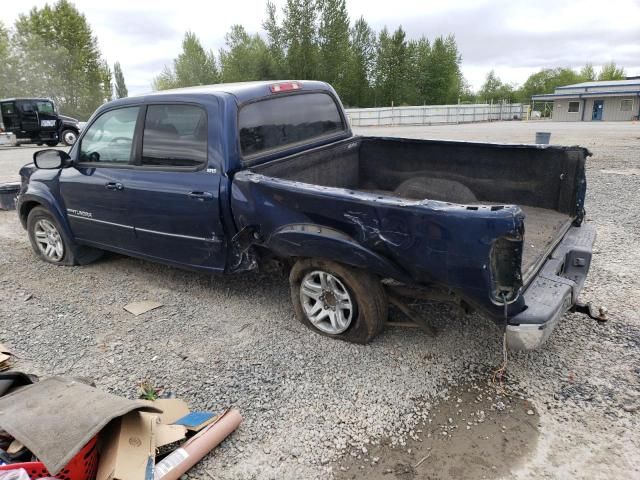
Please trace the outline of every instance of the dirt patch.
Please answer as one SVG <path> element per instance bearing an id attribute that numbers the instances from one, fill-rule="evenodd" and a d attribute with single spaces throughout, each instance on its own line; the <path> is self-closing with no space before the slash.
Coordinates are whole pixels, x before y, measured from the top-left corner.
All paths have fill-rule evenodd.
<path id="1" fill-rule="evenodd" d="M 539 433 L 539 417 L 532 405 L 520 393 L 507 396 L 496 395 L 496 390 L 488 386 L 474 384 L 455 389 L 448 397 L 432 407 L 430 411 L 429 420 L 416 427 L 409 435 L 403 445 L 386 440 L 379 445 L 352 451 L 335 470 L 337 479 L 401 480 L 422 479 L 489 479 L 507 475 L 522 464 L 536 447 Z"/>

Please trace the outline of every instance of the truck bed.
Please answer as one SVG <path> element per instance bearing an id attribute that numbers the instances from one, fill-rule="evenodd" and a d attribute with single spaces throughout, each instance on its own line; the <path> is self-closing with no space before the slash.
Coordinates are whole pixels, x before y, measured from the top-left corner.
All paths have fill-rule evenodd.
<path id="1" fill-rule="evenodd" d="M 584 150 L 577 147 L 561 147 L 483 144 L 464 142 L 432 141 L 369 137 L 355 137 L 351 139 L 253 167 L 251 171 L 272 177 L 328 187 L 338 187 L 371 194 L 372 199 L 389 196 L 410 200 L 437 200 L 451 205 L 460 204 L 471 210 L 489 206 L 494 209 L 507 205 L 518 205 L 526 216 L 521 269 L 525 285 L 530 280 L 553 248 L 562 238 L 581 210 L 574 201 Z"/>

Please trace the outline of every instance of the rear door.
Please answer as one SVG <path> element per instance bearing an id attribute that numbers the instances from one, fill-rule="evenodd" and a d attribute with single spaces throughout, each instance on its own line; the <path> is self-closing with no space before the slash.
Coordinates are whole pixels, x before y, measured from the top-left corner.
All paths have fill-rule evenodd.
<path id="1" fill-rule="evenodd" d="M 208 114 L 202 106 L 182 103 L 159 103 L 146 106 L 140 153 L 136 160 L 135 175 L 128 181 L 126 186 L 131 202 L 131 220 L 134 224 L 137 238 L 136 248 L 140 254 L 165 262 L 213 270 L 222 270 L 225 264 L 224 233 L 221 220 L 219 197 L 220 173 L 217 168 L 208 168 Z"/>
<path id="2" fill-rule="evenodd" d="M 136 123 L 142 107 L 130 106 L 106 111 L 89 126 L 76 151 L 77 155 L 74 166 L 60 170 L 60 189 L 65 205 L 71 228 L 75 237 L 82 241 L 128 253 L 136 250 L 135 237 L 130 211 L 131 196 L 127 186 L 135 172 L 132 164 L 136 134 Z"/>

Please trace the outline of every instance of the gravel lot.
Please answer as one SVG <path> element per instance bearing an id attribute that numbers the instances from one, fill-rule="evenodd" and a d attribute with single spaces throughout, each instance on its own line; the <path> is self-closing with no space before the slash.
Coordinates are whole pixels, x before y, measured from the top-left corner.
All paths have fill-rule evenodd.
<path id="1" fill-rule="evenodd" d="M 314 335 L 293 319 L 286 278 L 256 274 L 212 278 L 113 254 L 89 266 L 60 268 L 37 261 L 14 212 L 0 212 L 0 340 L 16 350 L 19 369 L 42 375 L 92 376 L 100 388 L 134 398 L 139 383 L 146 380 L 187 400 L 194 409 L 217 409 L 232 404 L 241 409 L 246 421 L 230 439 L 189 473 L 189 479 L 387 478 L 640 478 L 640 195 L 640 123 L 582 123 L 516 122 L 456 126 L 359 128 L 361 134 L 513 142 L 531 142 L 536 130 L 551 131 L 553 143 L 584 145 L 595 153 L 588 161 L 587 219 L 598 227 L 596 253 L 582 299 L 608 308 L 611 320 L 603 326 L 579 314 L 568 314 L 542 351 L 510 354 L 508 366 L 510 397 L 499 397 L 486 385 L 491 372 L 501 362 L 499 328 L 477 315 L 463 317 L 444 306 L 423 306 L 423 312 L 440 331 L 435 339 L 416 330 L 388 329 L 369 346 L 356 346 Z M 17 167 L 29 161 L 34 148 L 0 148 L 0 182 L 15 178 Z M 135 318 L 121 308 L 129 302 L 147 299 L 163 302 L 163 307 Z M 469 421 L 474 404 L 481 405 L 491 422 Z M 456 468 L 466 462 L 478 466 L 472 470 Z M 458 398 L 472 409 L 457 410 Z M 485 442 L 493 447 L 470 451 Z"/>

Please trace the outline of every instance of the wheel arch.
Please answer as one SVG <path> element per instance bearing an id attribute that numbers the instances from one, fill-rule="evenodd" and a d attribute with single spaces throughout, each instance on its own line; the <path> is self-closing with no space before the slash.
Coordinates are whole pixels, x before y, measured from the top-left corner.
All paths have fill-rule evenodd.
<path id="1" fill-rule="evenodd" d="M 67 237 L 72 242 L 74 238 L 66 216 L 53 200 L 38 192 L 38 196 L 32 193 L 21 194 L 18 207 L 18 212 L 21 224 L 26 230 L 28 217 L 31 211 L 37 207 L 41 207 L 47 210 L 56 220 L 62 229 L 61 233 Z"/>
<path id="2" fill-rule="evenodd" d="M 410 276 L 402 269 L 388 259 L 364 247 L 354 239 L 344 233 L 329 227 L 313 224 L 290 224 L 281 227 L 274 231 L 262 245 L 282 258 L 322 258 L 354 267 L 365 269 L 382 277 L 388 277 L 407 282 L 411 281 Z"/>

